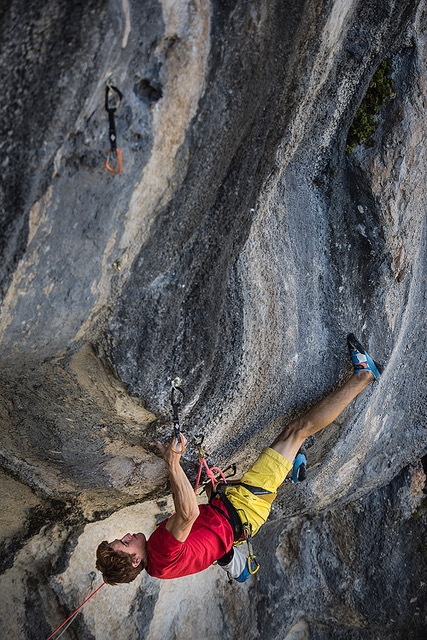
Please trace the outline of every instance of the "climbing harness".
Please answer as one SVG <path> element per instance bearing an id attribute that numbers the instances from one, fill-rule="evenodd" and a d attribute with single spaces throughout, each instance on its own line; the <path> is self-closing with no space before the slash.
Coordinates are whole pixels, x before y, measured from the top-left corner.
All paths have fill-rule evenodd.
<path id="1" fill-rule="evenodd" d="M 217 494 L 226 508 L 228 515 L 228 519 L 233 530 L 234 536 L 234 544 L 238 545 L 246 542 L 248 551 L 247 566 L 250 575 L 254 575 L 259 570 L 260 566 L 253 549 L 252 542 L 252 526 L 248 519 L 244 510 L 235 508 L 222 489 L 224 483 L 217 483 L 212 494 L 210 501 L 211 506 L 217 510 L 223 512 L 211 502 L 213 497 Z"/>
<path id="2" fill-rule="evenodd" d="M 216 505 L 212 503 L 212 499 L 217 495 L 225 507 L 228 515 L 226 516 L 233 530 L 235 544 L 239 544 L 246 541 L 248 549 L 247 568 L 250 575 L 253 575 L 259 570 L 260 566 L 254 553 L 252 545 L 252 527 L 243 509 L 236 509 L 224 492 L 223 487 L 227 485 L 227 480 L 236 474 L 237 469 L 235 464 L 228 467 L 223 471 L 217 466 L 209 467 L 207 460 L 209 455 L 202 447 L 204 436 L 197 436 L 201 439 L 198 443 L 199 452 L 198 454 L 199 468 L 194 490 L 197 495 L 203 469 L 208 477 L 212 488 L 212 493 L 209 500 L 210 506 L 225 516 L 224 511 Z M 251 487 L 242 483 L 237 483 L 251 489 L 255 489 L 262 493 L 271 493 L 263 489 L 256 487 Z M 230 468 L 233 472 L 226 478 L 225 474 Z M 221 566 L 221 558 L 218 562 Z M 242 515 L 238 515 L 240 511 Z M 227 560 L 228 554 L 225 557 Z"/>
<path id="3" fill-rule="evenodd" d="M 72 614 L 60 625 L 50 634 L 46 640 L 51 640 L 68 622 L 70 625 L 78 613 L 89 600 L 107 583 L 103 582 L 96 590 L 92 592 Z M 56 640 L 62 635 L 68 627 L 67 627 L 57 636 Z"/>
<path id="4" fill-rule="evenodd" d="M 174 440 L 170 446 L 171 450 L 175 453 L 180 454 L 184 453 L 186 441 L 180 429 L 179 414 L 179 408 L 185 396 L 183 389 L 179 386 L 181 382 L 180 378 L 177 377 L 171 381 L 171 393 L 170 397 L 171 401 L 173 416 L 173 422 L 174 436 L 177 443 L 180 443 L 180 449 L 173 448 Z"/>
<path id="5" fill-rule="evenodd" d="M 109 135 L 110 147 L 107 158 L 105 162 L 105 168 L 112 173 L 117 174 L 121 173 L 123 166 L 121 150 L 117 146 L 117 138 L 115 122 L 115 114 L 119 106 L 123 96 L 119 89 L 113 85 L 111 79 L 107 81 L 105 92 L 105 110 L 107 111 L 109 119 Z M 116 94 L 116 98 L 113 103 L 110 99 L 110 91 Z M 112 159 L 115 162 L 113 167 L 111 163 Z"/>

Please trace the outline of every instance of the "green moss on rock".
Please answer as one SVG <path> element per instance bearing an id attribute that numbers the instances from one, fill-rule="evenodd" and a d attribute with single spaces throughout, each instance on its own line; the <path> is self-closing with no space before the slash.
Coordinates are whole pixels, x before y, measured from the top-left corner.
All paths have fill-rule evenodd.
<path id="1" fill-rule="evenodd" d="M 356 114 L 349 131 L 346 146 L 346 152 L 351 153 L 354 149 L 356 145 L 361 144 L 372 147 L 375 143 L 372 136 L 379 124 L 379 115 L 381 107 L 386 103 L 388 99 L 395 97 L 394 88 L 395 82 L 391 77 L 393 70 L 391 63 L 389 59 L 385 59 L 379 66 L 371 80 L 365 96 Z"/>

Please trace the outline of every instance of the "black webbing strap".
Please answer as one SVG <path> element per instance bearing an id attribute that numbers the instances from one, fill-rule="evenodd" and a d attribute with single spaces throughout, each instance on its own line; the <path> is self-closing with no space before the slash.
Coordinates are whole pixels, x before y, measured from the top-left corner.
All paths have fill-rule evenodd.
<path id="1" fill-rule="evenodd" d="M 211 499 L 217 494 L 226 508 L 228 515 L 228 519 L 233 530 L 235 542 L 243 538 L 243 529 L 242 522 L 239 515 L 237 511 L 230 501 L 226 496 L 221 487 L 222 485 L 218 484 L 215 488 L 215 493 L 213 493 Z M 225 515 L 222 509 L 213 504 L 210 505 L 223 515 Z"/>
<path id="2" fill-rule="evenodd" d="M 113 106 L 110 106 L 109 101 L 109 94 L 110 90 L 116 93 L 118 97 L 119 104 L 123 98 L 123 96 L 119 89 L 111 84 L 107 84 L 105 91 L 105 110 L 107 111 L 109 118 L 109 135 L 110 147 L 113 154 L 116 154 L 117 150 L 117 138 L 115 122 L 115 113 L 118 107 L 118 103 Z"/>
<path id="3" fill-rule="evenodd" d="M 247 567 L 250 574 L 253 575 L 259 570 L 260 566 L 254 553 L 252 546 L 252 526 L 247 519 L 247 517 L 243 510 L 239 510 L 245 515 L 245 522 L 243 523 L 239 515 L 238 511 L 233 505 L 222 490 L 223 483 L 218 483 L 215 487 L 215 492 L 212 496 L 218 495 L 226 508 L 228 514 L 228 518 L 218 506 L 210 504 L 214 508 L 228 519 L 233 530 L 235 543 L 246 541 L 248 548 L 248 554 Z M 220 565 L 225 566 L 232 560 L 234 551 L 232 549 L 217 561 Z M 249 490 L 252 488 L 261 491 L 260 495 L 268 494 L 275 495 L 268 491 L 258 487 L 251 487 L 251 485 L 246 485 L 242 483 Z"/>
<path id="4" fill-rule="evenodd" d="M 236 509 L 227 497 L 221 487 L 225 485 L 222 483 L 218 483 L 215 488 L 211 500 L 217 494 L 226 508 L 228 515 L 228 519 L 233 529 L 234 535 L 234 541 L 242 540 L 243 536 L 243 528 L 241 519 Z M 228 486 L 242 486 L 255 495 L 264 496 L 271 495 L 272 497 L 269 501 L 274 500 L 275 494 L 272 492 L 260 487 L 249 485 L 245 483 L 239 482 Z M 224 515 L 224 512 L 213 504 L 210 505 Z"/>
<path id="5" fill-rule="evenodd" d="M 114 174 L 120 174 L 122 170 L 123 166 L 122 154 L 117 145 L 117 139 L 115 121 L 115 113 L 123 97 L 123 96 L 119 89 L 109 82 L 106 86 L 105 93 L 105 108 L 108 113 L 109 121 L 109 133 L 110 149 L 108 153 L 107 158 L 104 164 L 105 168 L 110 172 Z M 109 92 L 111 91 L 116 94 L 115 103 L 110 106 L 109 97 Z M 113 165 L 109 160 L 113 159 Z"/>

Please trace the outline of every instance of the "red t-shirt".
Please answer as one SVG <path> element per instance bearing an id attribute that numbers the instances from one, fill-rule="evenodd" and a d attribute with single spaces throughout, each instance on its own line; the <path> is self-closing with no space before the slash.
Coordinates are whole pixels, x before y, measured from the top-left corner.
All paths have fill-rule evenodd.
<path id="1" fill-rule="evenodd" d="M 148 563 L 146 571 L 152 576 L 163 579 L 171 579 L 196 573 L 205 569 L 231 549 L 234 539 L 233 531 L 231 525 L 225 516 L 209 505 L 204 504 L 200 507 L 200 514 L 196 520 L 187 539 L 183 542 L 178 541 L 165 527 L 167 520 L 163 521 L 150 537 L 147 542 Z M 225 508 L 219 499 L 214 499 L 211 503 L 218 506 L 225 515 Z"/>

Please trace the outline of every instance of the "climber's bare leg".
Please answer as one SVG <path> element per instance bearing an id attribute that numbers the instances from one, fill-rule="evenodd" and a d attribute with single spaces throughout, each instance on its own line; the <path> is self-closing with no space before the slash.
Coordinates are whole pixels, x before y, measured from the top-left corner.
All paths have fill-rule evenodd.
<path id="1" fill-rule="evenodd" d="M 287 425 L 271 446 L 271 448 L 277 451 L 291 462 L 295 459 L 298 451 L 305 439 L 331 424 L 358 394 L 370 384 L 375 379 L 370 371 L 361 371 L 353 374 L 349 380 L 341 387 L 324 398 L 317 403 L 307 412 Z"/>

